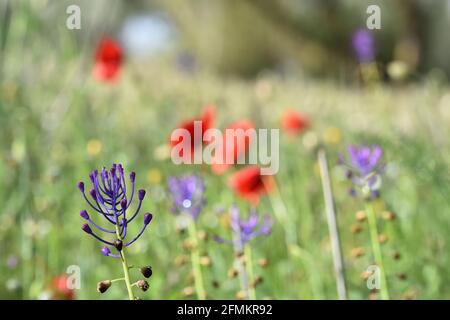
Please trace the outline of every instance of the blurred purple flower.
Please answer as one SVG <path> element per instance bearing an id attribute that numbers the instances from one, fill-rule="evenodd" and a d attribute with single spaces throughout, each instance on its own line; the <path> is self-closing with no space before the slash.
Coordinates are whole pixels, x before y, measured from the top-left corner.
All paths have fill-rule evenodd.
<path id="1" fill-rule="evenodd" d="M 189 176 L 177 177 L 170 177 L 168 180 L 168 187 L 172 197 L 173 203 L 172 211 L 176 214 L 187 213 L 191 215 L 193 219 L 197 219 L 206 202 L 204 195 L 205 188 L 203 180 L 199 177 L 194 175 L 187 175 Z"/>
<path id="2" fill-rule="evenodd" d="M 78 182 L 78 187 L 86 201 L 93 211 L 97 213 L 108 222 L 115 227 L 112 230 L 102 227 L 93 221 L 86 210 L 80 211 L 80 216 L 88 222 L 82 226 L 82 230 L 107 246 L 102 248 L 101 251 L 105 256 L 116 257 L 120 257 L 120 254 L 112 254 L 108 246 L 113 246 L 120 252 L 123 247 L 127 247 L 136 241 L 143 233 L 147 226 L 151 221 L 153 216 L 149 213 L 144 213 L 143 225 L 139 233 L 130 241 L 123 243 L 127 236 L 128 225 L 132 222 L 140 211 L 143 200 L 145 196 L 145 190 L 138 190 L 137 197 L 139 202 L 137 207 L 133 214 L 128 218 L 126 214 L 135 196 L 135 173 L 131 171 L 129 178 L 131 185 L 131 190 L 129 198 L 127 195 L 127 185 L 123 168 L 121 164 L 113 164 L 111 170 L 107 170 L 103 167 L 99 175 L 97 170 L 92 171 L 89 176 L 93 186 L 89 193 L 91 197 L 89 199 L 85 192 L 85 186 L 83 182 Z M 91 226 L 104 233 L 110 234 L 114 234 L 114 239 L 108 241 L 102 238 L 92 231 Z"/>
<path id="3" fill-rule="evenodd" d="M 352 45 L 354 53 L 356 57 L 360 63 L 367 63 L 373 61 L 375 58 L 375 40 L 373 35 L 370 31 L 361 28 L 354 32 L 352 36 Z"/>
<path id="4" fill-rule="evenodd" d="M 272 222 L 268 216 L 262 217 L 254 210 L 250 211 L 250 213 L 247 219 L 240 217 L 240 211 L 237 206 L 232 206 L 230 213 L 230 222 L 231 228 L 233 232 L 233 240 L 227 240 L 221 237 L 217 236 L 215 238 L 216 241 L 220 243 L 228 243 L 234 245 L 238 250 L 242 250 L 243 246 L 247 243 L 256 238 L 260 236 L 266 236 L 270 235 L 272 227 Z"/>

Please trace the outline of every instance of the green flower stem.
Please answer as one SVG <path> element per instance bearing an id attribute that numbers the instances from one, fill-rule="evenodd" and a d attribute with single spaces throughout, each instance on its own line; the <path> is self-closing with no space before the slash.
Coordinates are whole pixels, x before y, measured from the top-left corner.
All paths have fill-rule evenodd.
<path id="1" fill-rule="evenodd" d="M 124 280 L 127 288 L 128 294 L 130 300 L 135 300 L 135 298 L 132 290 L 132 286 L 130 280 L 129 271 L 129 267 L 127 263 L 125 252 L 125 247 L 123 247 L 120 253 L 121 255 L 121 261 L 123 269 L 124 276 Z M 118 239 L 122 241 L 123 240 L 120 235 L 120 231 L 117 223 L 116 226 L 116 234 Z"/>
<path id="2" fill-rule="evenodd" d="M 373 254 L 374 256 L 375 262 L 379 268 L 381 281 L 380 286 L 380 291 L 381 299 L 386 300 L 390 299 L 387 280 L 385 271 L 383 263 L 383 260 L 380 243 L 379 244 L 378 234 L 377 221 L 372 201 L 368 201 L 366 204 L 366 210 L 371 240 Z"/>
<path id="3" fill-rule="evenodd" d="M 116 279 L 110 280 L 111 284 L 112 283 L 119 281 L 125 281 L 125 278 L 118 278 Z"/>
<path id="4" fill-rule="evenodd" d="M 248 277 L 247 281 L 248 293 L 248 298 L 251 300 L 256 300 L 256 295 L 254 279 L 253 267 L 252 254 L 251 246 L 247 244 L 244 248 L 245 260 L 245 265 Z"/>
<path id="5" fill-rule="evenodd" d="M 194 275 L 195 287 L 198 300 L 206 300 L 206 295 L 203 282 L 203 278 L 201 270 L 198 243 L 197 233 L 194 219 L 190 219 L 189 225 L 188 230 L 189 228 L 189 237 L 191 241 L 193 246 L 191 250 L 191 259 L 192 267 Z"/>

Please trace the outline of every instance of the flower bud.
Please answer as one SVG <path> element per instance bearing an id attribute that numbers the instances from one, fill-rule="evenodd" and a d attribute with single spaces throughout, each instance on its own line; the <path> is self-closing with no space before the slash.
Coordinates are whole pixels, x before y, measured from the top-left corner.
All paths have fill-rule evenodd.
<path id="1" fill-rule="evenodd" d="M 145 267 L 141 267 L 140 270 L 141 274 L 146 278 L 148 278 L 152 276 L 152 270 L 151 266 L 143 266 Z"/>
<path id="2" fill-rule="evenodd" d="M 103 255 L 108 256 L 109 256 L 110 252 L 110 249 L 109 248 L 105 246 L 105 247 L 102 248 L 101 251 Z"/>
<path id="3" fill-rule="evenodd" d="M 89 216 L 86 210 L 82 210 L 81 212 L 80 210 L 80 215 L 83 219 L 88 220 L 89 220 Z"/>
<path id="4" fill-rule="evenodd" d="M 89 225 L 87 224 L 83 224 L 82 229 L 83 231 L 89 234 L 92 234 L 92 231 Z"/>
<path id="5" fill-rule="evenodd" d="M 144 291 L 144 292 L 148 290 L 149 286 L 148 282 L 145 280 L 140 280 L 137 282 L 137 286 L 143 291 Z"/>
<path id="6" fill-rule="evenodd" d="M 83 182 L 79 182 L 77 186 L 78 186 L 78 189 L 82 192 L 84 192 L 84 183 Z"/>
<path id="7" fill-rule="evenodd" d="M 90 192 L 90 194 L 95 201 L 97 199 L 96 192 L 94 189 L 91 189 Z"/>
<path id="8" fill-rule="evenodd" d="M 147 225 L 150 223 L 153 217 L 151 213 L 146 213 L 144 216 L 144 224 Z"/>
<path id="9" fill-rule="evenodd" d="M 127 205 L 127 201 L 126 199 L 122 199 L 120 202 L 120 205 L 123 211 L 124 210 L 125 212 Z"/>
<path id="10" fill-rule="evenodd" d="M 129 176 L 131 182 L 134 183 L 135 181 L 135 174 L 136 176 L 135 172 L 131 172 Z"/>
<path id="11" fill-rule="evenodd" d="M 120 240 L 118 239 L 114 241 L 114 247 L 119 251 L 121 251 L 123 247 L 123 242 Z"/>
<path id="12" fill-rule="evenodd" d="M 107 291 L 111 285 L 113 283 L 109 280 L 103 280 L 105 281 L 98 282 L 97 285 L 97 290 L 99 293 L 103 293 Z"/>
<path id="13" fill-rule="evenodd" d="M 138 191 L 138 198 L 141 202 L 144 198 L 146 193 L 146 191 L 142 189 Z"/>

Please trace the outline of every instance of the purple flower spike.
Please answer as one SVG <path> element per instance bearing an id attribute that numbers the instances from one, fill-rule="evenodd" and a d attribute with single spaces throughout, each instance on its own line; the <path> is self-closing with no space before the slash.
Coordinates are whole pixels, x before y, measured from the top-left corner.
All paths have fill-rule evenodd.
<path id="1" fill-rule="evenodd" d="M 203 180 L 200 177 L 193 175 L 178 177 L 170 177 L 168 181 L 168 186 L 172 197 L 173 205 L 172 210 L 174 214 L 186 213 L 190 214 L 192 218 L 197 219 L 206 202 L 204 195 L 205 188 Z"/>
<path id="2" fill-rule="evenodd" d="M 261 219 L 261 215 L 260 217 L 255 210 L 251 211 L 247 219 L 241 217 L 240 212 L 236 205 L 231 208 L 230 215 L 231 228 L 234 234 L 232 242 L 224 239 L 224 238 L 216 236 L 215 240 L 220 243 L 229 243 L 234 245 L 238 250 L 242 250 L 243 246 L 247 243 L 256 238 L 260 236 L 266 236 L 270 235 L 272 227 L 272 222 L 270 218 L 266 216 Z"/>
<path id="3" fill-rule="evenodd" d="M 80 216 L 89 223 L 82 226 L 82 230 L 101 242 L 108 245 L 113 246 L 115 242 L 120 241 L 124 243 L 127 236 L 127 228 L 129 224 L 137 215 L 140 211 L 141 205 L 145 195 L 145 190 L 139 190 L 138 194 L 139 202 L 133 214 L 129 220 L 126 213 L 133 201 L 134 190 L 135 173 L 131 172 L 129 176 L 131 183 L 131 192 L 127 192 L 126 178 L 123 166 L 120 164 L 113 164 L 109 171 L 104 168 L 100 171 L 94 170 L 89 174 L 89 178 L 92 183 L 92 189 L 90 190 L 91 200 L 87 198 L 84 192 L 84 182 L 78 183 L 78 187 L 82 192 L 85 199 L 91 208 L 113 226 L 112 228 L 105 228 L 93 221 L 86 210 L 80 211 Z M 139 238 L 152 219 L 152 215 L 147 212 L 144 216 L 144 226 L 137 236 L 125 245 L 128 246 Z M 100 237 L 92 231 L 91 226 L 107 234 L 114 235 L 114 238 L 108 241 Z M 107 246 L 101 250 L 105 256 L 116 257 L 120 257 L 120 255 L 112 254 Z"/>

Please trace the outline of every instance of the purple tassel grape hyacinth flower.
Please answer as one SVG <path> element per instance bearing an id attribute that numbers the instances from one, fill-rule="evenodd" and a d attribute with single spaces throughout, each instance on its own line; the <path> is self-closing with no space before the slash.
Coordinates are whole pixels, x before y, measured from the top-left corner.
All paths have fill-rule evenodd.
<path id="1" fill-rule="evenodd" d="M 103 167 L 100 173 L 96 170 L 92 171 L 89 177 L 92 184 L 92 188 L 89 192 L 90 198 L 86 195 L 84 182 L 78 182 L 78 187 L 91 210 L 99 215 L 110 227 L 102 227 L 92 219 L 86 210 L 81 210 L 80 215 L 88 223 L 82 224 L 82 230 L 106 246 L 101 249 L 101 253 L 106 256 L 120 259 L 122 263 L 124 274 L 124 278 L 113 280 L 108 280 L 100 282 L 97 288 L 99 292 L 103 293 L 108 289 L 112 282 L 121 280 L 125 281 L 130 299 L 134 299 L 129 274 L 130 267 L 127 263 L 125 253 L 125 249 L 131 245 L 139 239 L 151 221 L 154 216 L 150 213 L 144 213 L 141 229 L 135 237 L 130 240 L 125 240 L 129 237 L 127 233 L 130 225 L 135 219 L 140 211 L 146 192 L 141 189 L 136 192 L 135 187 L 135 172 L 129 173 L 129 182 L 131 185 L 131 189 L 128 193 L 124 170 L 121 164 L 113 164 L 109 171 Z M 128 216 L 127 214 L 133 201 L 137 197 L 138 203 L 136 209 L 132 210 L 132 214 Z M 111 253 L 112 248 L 118 253 Z M 104 234 L 110 238 L 105 237 L 98 234 Z"/>
<path id="2" fill-rule="evenodd" d="M 203 180 L 199 177 L 194 175 L 186 175 L 188 176 L 176 177 L 170 177 L 168 181 L 168 187 L 173 201 L 172 212 L 176 214 L 187 213 L 195 220 L 197 219 L 206 202 L 204 195 L 205 188 Z"/>
<path id="3" fill-rule="evenodd" d="M 365 29 L 359 29 L 353 33 L 352 40 L 352 45 L 354 53 L 356 57 L 360 63 L 368 63 L 374 61 L 375 57 L 375 40 L 373 34 L 369 31 Z"/>
<path id="4" fill-rule="evenodd" d="M 340 155 L 339 163 L 347 168 L 346 174 L 348 179 L 352 181 L 353 185 L 361 189 L 364 195 L 369 198 L 375 198 L 379 196 L 379 189 L 381 182 L 381 174 L 384 170 L 384 165 L 381 161 L 382 153 L 382 148 L 377 145 L 370 146 L 364 145 L 357 146 L 353 145 L 348 145 L 348 160 L 342 155 Z M 353 187 L 350 191 L 350 195 L 357 195 L 356 191 Z"/>

